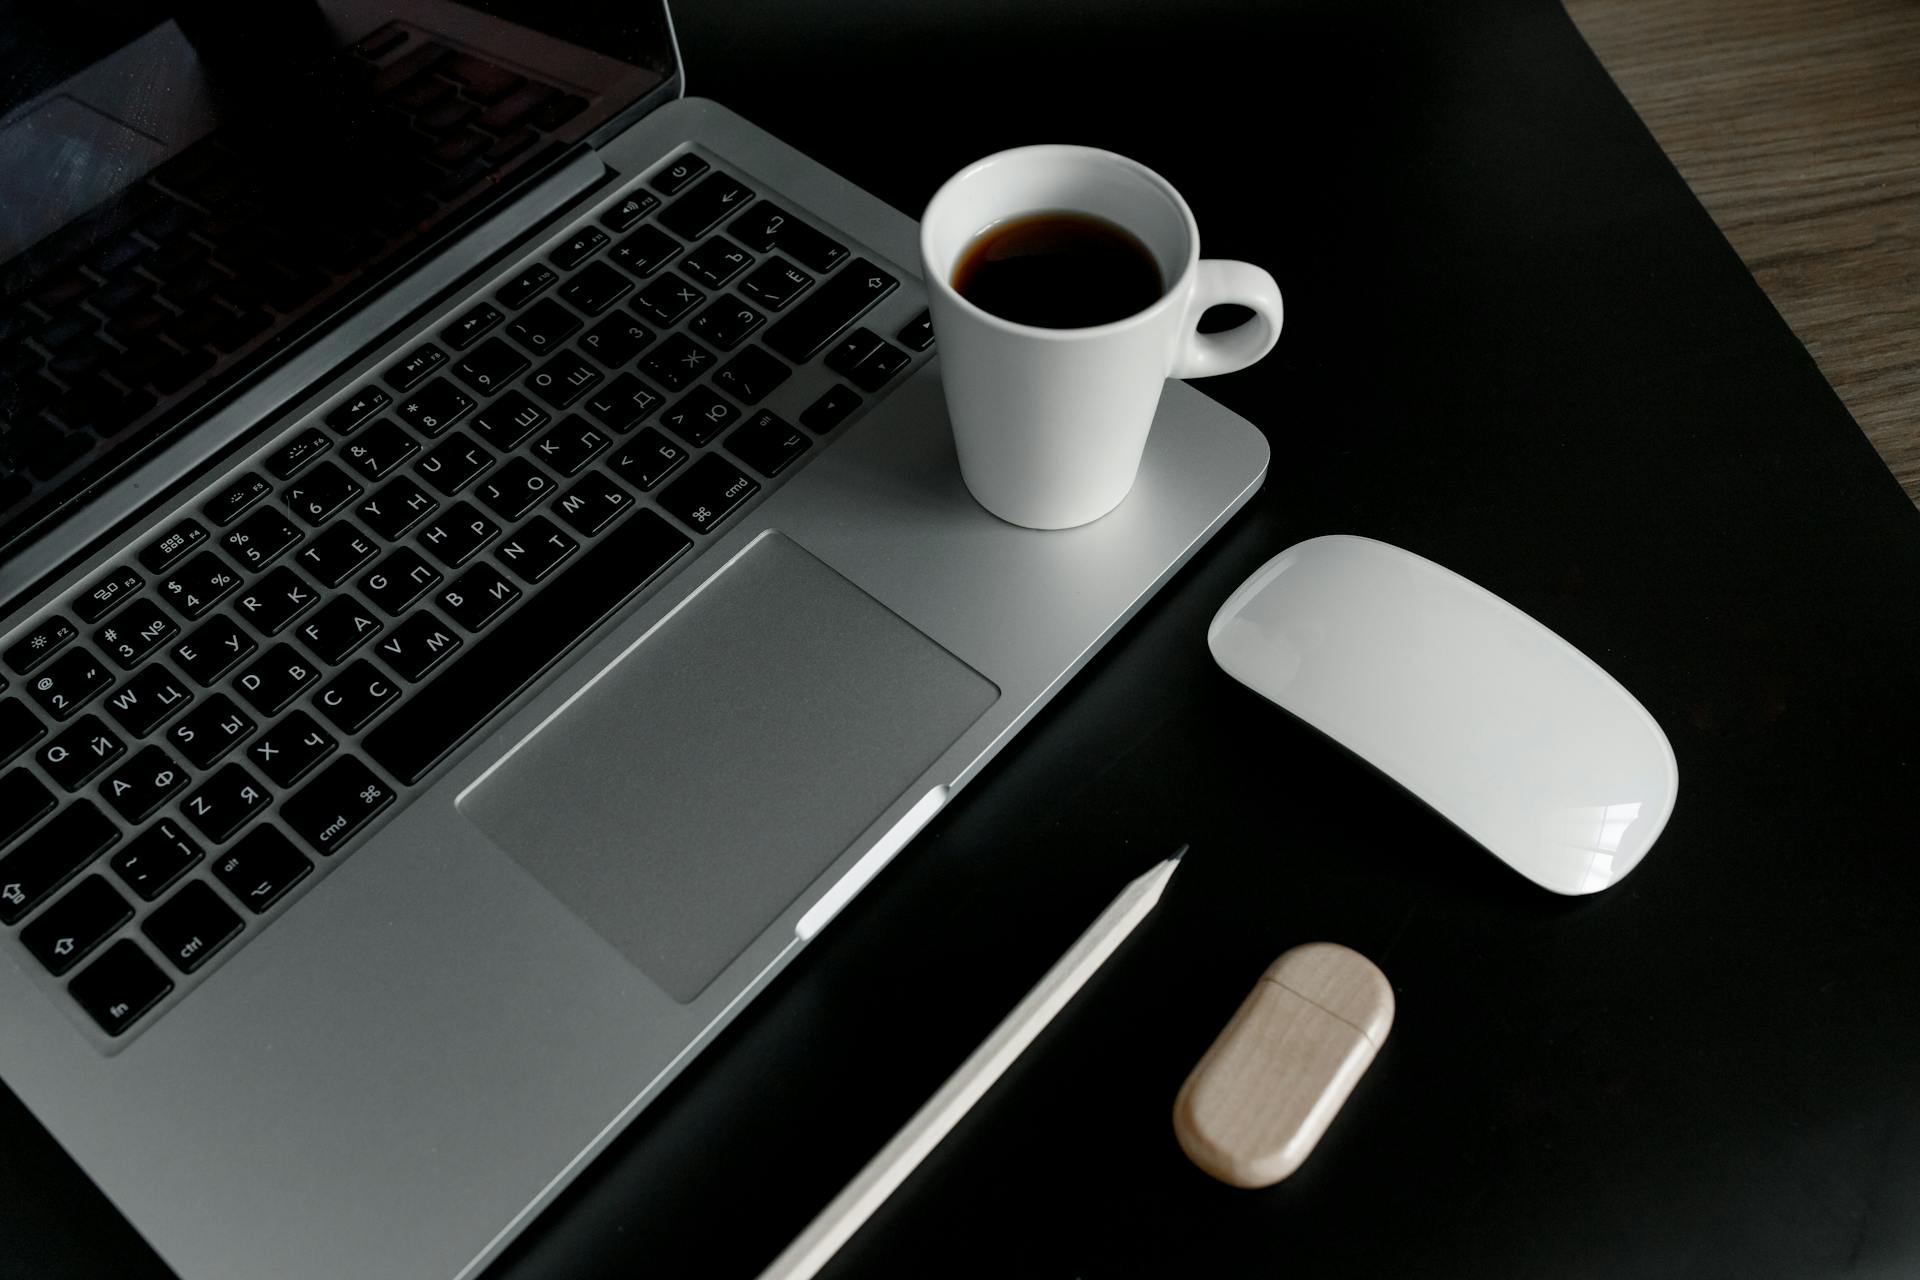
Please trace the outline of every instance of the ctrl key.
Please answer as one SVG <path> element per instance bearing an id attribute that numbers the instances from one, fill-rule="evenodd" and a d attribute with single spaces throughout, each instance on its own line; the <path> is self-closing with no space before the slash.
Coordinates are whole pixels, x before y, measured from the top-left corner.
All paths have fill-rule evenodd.
<path id="1" fill-rule="evenodd" d="M 71 981 L 68 990 L 108 1035 L 118 1036 L 173 989 L 173 982 L 131 939 L 121 939 Z"/>

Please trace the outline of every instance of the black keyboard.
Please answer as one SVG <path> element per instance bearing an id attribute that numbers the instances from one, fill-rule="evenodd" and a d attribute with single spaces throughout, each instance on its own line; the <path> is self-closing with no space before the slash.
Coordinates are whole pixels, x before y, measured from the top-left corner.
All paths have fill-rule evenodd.
<path id="1" fill-rule="evenodd" d="M 491 187 L 547 149 L 557 130 L 588 107 L 585 100 L 390 22 L 321 68 L 301 92 L 340 94 L 354 104 L 354 137 L 329 139 L 337 168 L 353 174 L 364 198 L 351 219 L 298 216 L 300 175 L 262 175 L 257 155 L 214 133 L 167 161 L 101 213 L 77 222 L 5 270 L 4 294 L 19 301 L 0 310 L 0 515 L 97 472 L 169 404 L 286 329 L 293 320 L 455 213 L 475 193 Z M 324 170 L 305 147 L 290 145 L 291 161 Z"/>
<path id="2" fill-rule="evenodd" d="M 931 325 L 897 274 L 715 158 L 688 150 L 663 163 L 439 318 L 141 539 L 99 564 L 65 606 L 14 630 L 0 664 L 0 921 L 108 1038 L 125 1035 L 240 945 L 589 636 L 696 553 L 736 512 L 779 484 L 932 345 Z M 870 322 L 891 312 L 886 338 Z"/>

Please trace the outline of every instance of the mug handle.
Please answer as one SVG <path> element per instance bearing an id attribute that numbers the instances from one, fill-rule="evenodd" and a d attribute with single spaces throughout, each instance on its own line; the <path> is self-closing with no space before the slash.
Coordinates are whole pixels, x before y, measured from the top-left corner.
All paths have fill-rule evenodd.
<path id="1" fill-rule="evenodd" d="M 1204 259 L 1197 263 L 1195 286 L 1189 306 L 1188 329 L 1180 342 L 1170 375 L 1181 380 L 1233 372 L 1245 368 L 1265 356 L 1276 343 L 1285 317 L 1282 301 L 1275 279 L 1263 268 L 1238 260 Z M 1208 307 L 1233 303 L 1253 309 L 1254 316 L 1231 330 L 1216 334 L 1199 334 L 1194 327 Z"/>

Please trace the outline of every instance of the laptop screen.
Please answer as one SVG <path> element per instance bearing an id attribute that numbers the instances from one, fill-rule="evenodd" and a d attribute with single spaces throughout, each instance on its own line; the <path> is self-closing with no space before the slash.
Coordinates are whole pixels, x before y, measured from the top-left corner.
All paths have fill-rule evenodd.
<path id="1" fill-rule="evenodd" d="M 673 75 L 673 48 L 662 3 L 559 7 L 536 0 L 287 0 L 239 5 L 222 0 L 0 0 L 0 551 L 159 446 L 268 361 L 551 169 Z"/>

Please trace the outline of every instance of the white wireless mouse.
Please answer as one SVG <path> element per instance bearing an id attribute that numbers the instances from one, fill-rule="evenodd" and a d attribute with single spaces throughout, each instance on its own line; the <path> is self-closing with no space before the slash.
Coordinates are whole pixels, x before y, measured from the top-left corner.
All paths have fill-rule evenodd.
<path id="1" fill-rule="evenodd" d="M 1590 894 L 1617 882 L 1639 863 L 1668 822 L 1677 792 L 1677 764 L 1668 740 L 1650 714 L 1621 685 L 1558 635 L 1478 585 L 1418 555 L 1376 540 L 1335 534 L 1300 542 L 1268 562 L 1228 598 L 1210 625 L 1208 643 L 1215 660 L 1230 675 L 1361 756 L 1534 883 L 1561 894 Z"/>

